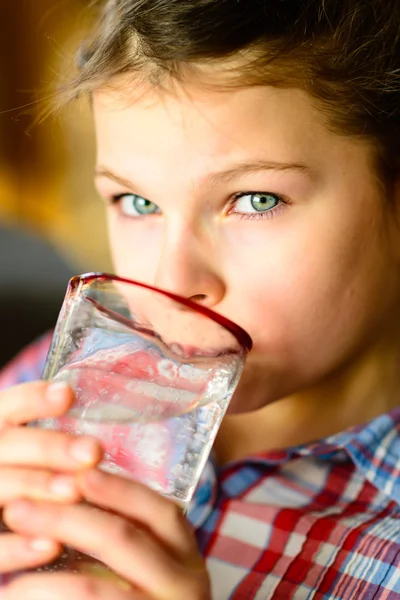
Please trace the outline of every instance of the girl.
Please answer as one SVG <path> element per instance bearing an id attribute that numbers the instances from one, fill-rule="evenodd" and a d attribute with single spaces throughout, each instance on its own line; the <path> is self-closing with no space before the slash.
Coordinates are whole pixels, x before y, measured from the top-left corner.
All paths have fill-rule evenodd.
<path id="1" fill-rule="evenodd" d="M 13 532 L 0 538 L 0 572 L 48 563 L 65 543 L 96 554 L 131 585 L 127 588 L 94 577 L 37 574 L 16 579 L 4 592 L 5 600 L 96 600 L 323 599 L 400 598 L 400 508 L 399 461 L 400 451 L 400 163 L 400 8 L 397 0 L 111 0 L 105 4 L 100 21 L 80 55 L 80 72 L 66 92 L 67 99 L 90 94 L 97 135 L 96 186 L 105 201 L 116 273 L 162 287 L 213 308 L 242 326 L 253 337 L 254 347 L 195 498 L 189 517 L 191 527 L 169 501 L 142 487 L 96 471 L 101 453 L 93 439 L 71 440 L 58 433 L 20 428 L 28 420 L 64 413 L 72 401 L 72 392 L 32 380 L 38 379 L 49 340 L 44 340 L 17 359 L 3 375 L 0 416 L 4 429 L 0 437 L 1 502 L 5 520 Z M 111 510 L 92 512 L 76 501 L 82 496 Z"/>

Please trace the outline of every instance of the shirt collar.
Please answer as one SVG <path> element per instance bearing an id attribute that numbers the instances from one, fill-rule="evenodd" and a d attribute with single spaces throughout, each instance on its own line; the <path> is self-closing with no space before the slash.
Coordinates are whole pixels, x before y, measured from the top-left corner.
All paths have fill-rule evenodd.
<path id="1" fill-rule="evenodd" d="M 310 456 L 328 459 L 337 456 L 347 455 L 368 481 L 382 493 L 400 505 L 400 406 L 390 412 L 382 415 L 363 425 L 354 427 L 315 443 L 295 447 L 251 457 L 239 462 L 245 464 L 254 463 L 263 464 L 267 467 L 283 464 L 299 456 Z M 203 471 L 194 497 L 189 509 L 188 517 L 194 527 L 198 528 L 205 522 L 212 511 L 217 495 L 217 474 L 214 462 L 211 458 Z"/>
<path id="2" fill-rule="evenodd" d="M 376 418 L 365 425 L 357 427 L 331 437 L 326 440 L 329 445 L 345 450 L 356 466 L 363 474 L 368 481 L 382 493 L 400 505 L 400 406 L 393 410 Z"/>

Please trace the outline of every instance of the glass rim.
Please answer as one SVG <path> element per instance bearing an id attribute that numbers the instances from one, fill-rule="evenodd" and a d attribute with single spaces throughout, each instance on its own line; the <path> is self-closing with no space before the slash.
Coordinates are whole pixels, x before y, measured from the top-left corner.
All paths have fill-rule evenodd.
<path id="1" fill-rule="evenodd" d="M 97 280 L 101 282 L 114 281 L 134 285 L 141 288 L 158 293 L 204 316 L 209 318 L 228 331 L 233 335 L 241 346 L 248 352 L 253 348 L 253 342 L 251 336 L 241 327 L 229 319 L 211 309 L 196 303 L 196 302 L 174 293 L 155 286 L 109 273 L 101 272 L 90 272 L 72 277 L 69 281 L 68 286 L 68 291 L 74 291 L 78 287 L 80 283 L 89 284 Z"/>

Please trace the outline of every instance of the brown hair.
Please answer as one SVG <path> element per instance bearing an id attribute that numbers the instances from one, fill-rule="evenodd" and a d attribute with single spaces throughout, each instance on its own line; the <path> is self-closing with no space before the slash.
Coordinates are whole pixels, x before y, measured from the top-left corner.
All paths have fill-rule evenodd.
<path id="1" fill-rule="evenodd" d="M 228 58 L 242 57 L 241 66 L 231 70 L 229 82 L 240 85 L 265 84 L 280 86 L 296 86 L 306 90 L 321 103 L 336 131 L 369 139 L 376 150 L 385 179 L 393 182 L 400 173 L 400 0 L 110 0 L 100 3 L 101 12 L 97 26 L 79 54 L 79 73 L 68 89 L 67 97 L 75 97 L 109 83 L 116 75 L 139 73 L 160 85 L 163 77 L 178 80 L 188 71 L 216 61 L 226 65 L 233 64 Z"/>

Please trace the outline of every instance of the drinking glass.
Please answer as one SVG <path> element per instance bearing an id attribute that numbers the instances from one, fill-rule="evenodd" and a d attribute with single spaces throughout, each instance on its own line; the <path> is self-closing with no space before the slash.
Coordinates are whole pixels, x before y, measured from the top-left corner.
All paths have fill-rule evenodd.
<path id="1" fill-rule="evenodd" d="M 99 439 L 104 449 L 104 456 L 100 468 L 142 482 L 177 503 L 186 512 L 222 420 L 241 374 L 246 356 L 251 347 L 251 339 L 245 331 L 222 316 L 198 304 L 154 287 L 112 275 L 96 273 L 74 277 L 69 283 L 43 373 L 43 380 L 67 382 L 75 392 L 75 402 L 66 416 L 38 421 L 34 426 L 59 430 L 76 435 L 90 435 Z M 40 570 L 49 571 L 106 572 L 106 568 L 93 557 L 89 557 L 71 548 L 67 548 L 55 562 Z"/>

